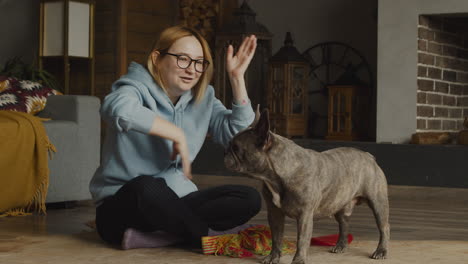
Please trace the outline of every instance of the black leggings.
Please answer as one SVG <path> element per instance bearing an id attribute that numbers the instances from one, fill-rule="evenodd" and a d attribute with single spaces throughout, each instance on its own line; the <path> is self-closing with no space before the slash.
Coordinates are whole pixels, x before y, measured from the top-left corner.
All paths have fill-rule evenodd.
<path id="1" fill-rule="evenodd" d="M 115 195 L 106 198 L 96 210 L 96 224 L 98 233 L 103 240 L 114 245 L 121 244 L 124 232 L 129 227 L 148 232 L 159 230 L 174 234 L 184 238 L 195 247 L 200 247 L 200 237 L 208 235 L 208 228 L 215 230 L 226 230 L 245 223 L 259 212 L 261 205 L 261 197 L 255 189 L 247 186 L 237 185 L 226 185 L 193 192 L 181 198 L 176 195 L 173 190 L 168 187 L 164 179 L 147 176 L 140 176 L 131 180 L 118 190 Z"/>

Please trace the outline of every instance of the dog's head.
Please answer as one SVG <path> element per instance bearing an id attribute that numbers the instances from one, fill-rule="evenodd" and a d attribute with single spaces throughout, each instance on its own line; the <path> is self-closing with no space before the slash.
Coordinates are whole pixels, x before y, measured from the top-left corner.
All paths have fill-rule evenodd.
<path id="1" fill-rule="evenodd" d="M 268 166 L 266 153 L 269 151 L 273 143 L 273 137 L 271 132 L 268 130 L 270 129 L 269 114 L 267 108 L 260 114 L 257 107 L 256 118 L 250 127 L 236 135 L 232 140 L 226 150 L 224 161 L 227 168 L 234 171 L 244 173 L 262 173 Z"/>

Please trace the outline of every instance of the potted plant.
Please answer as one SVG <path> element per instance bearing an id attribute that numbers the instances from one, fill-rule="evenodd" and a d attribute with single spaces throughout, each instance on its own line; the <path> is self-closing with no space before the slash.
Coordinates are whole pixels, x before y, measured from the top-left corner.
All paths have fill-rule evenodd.
<path id="1" fill-rule="evenodd" d="M 62 92 L 60 85 L 56 78 L 48 72 L 42 69 L 37 68 L 34 64 L 28 64 L 23 61 L 20 57 L 13 57 L 5 62 L 4 68 L 0 70 L 0 76 L 13 77 L 22 80 L 28 80 L 40 83 L 49 87 L 55 90 Z"/>

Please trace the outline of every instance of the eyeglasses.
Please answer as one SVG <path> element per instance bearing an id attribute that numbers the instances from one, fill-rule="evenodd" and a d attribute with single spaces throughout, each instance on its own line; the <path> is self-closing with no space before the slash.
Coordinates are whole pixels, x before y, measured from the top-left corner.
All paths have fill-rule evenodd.
<path id="1" fill-rule="evenodd" d="M 177 57 L 177 64 L 179 68 L 184 69 L 189 68 L 193 61 L 195 64 L 195 70 L 200 73 L 203 73 L 208 67 L 210 63 L 207 60 L 201 59 L 196 60 L 186 55 L 180 54 L 175 54 L 167 52 L 161 53 Z"/>

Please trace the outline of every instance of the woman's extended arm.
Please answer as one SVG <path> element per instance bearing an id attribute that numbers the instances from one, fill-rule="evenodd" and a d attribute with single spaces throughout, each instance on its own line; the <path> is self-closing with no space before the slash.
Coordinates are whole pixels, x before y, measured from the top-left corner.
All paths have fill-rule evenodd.
<path id="1" fill-rule="evenodd" d="M 155 117 L 151 128 L 149 134 L 155 136 L 157 136 L 173 141 L 173 152 L 170 159 L 174 160 L 178 153 L 181 157 L 184 175 L 189 179 L 192 179 L 191 170 L 191 163 L 190 163 L 188 147 L 185 135 L 182 129 L 176 126 L 172 123 L 164 119 L 159 117 Z"/>

